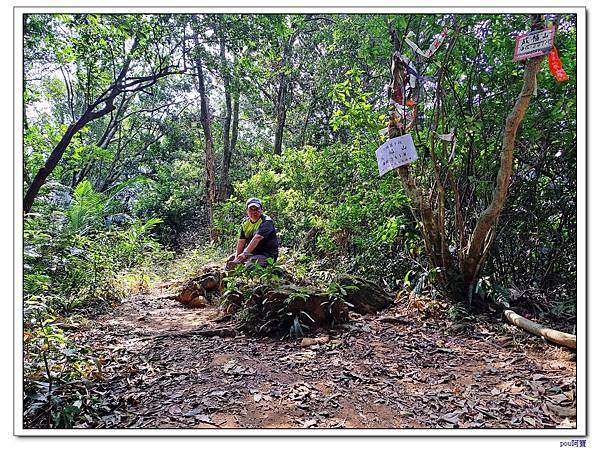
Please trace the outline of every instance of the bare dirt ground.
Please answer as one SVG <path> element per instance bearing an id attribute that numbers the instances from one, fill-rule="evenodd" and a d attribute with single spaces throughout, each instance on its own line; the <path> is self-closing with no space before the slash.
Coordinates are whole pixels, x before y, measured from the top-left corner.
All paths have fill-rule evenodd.
<path id="1" fill-rule="evenodd" d="M 421 320 L 411 316 L 399 305 L 374 316 L 353 316 L 351 322 L 318 332 L 311 336 L 330 336 L 326 344 L 302 347 L 298 341 L 243 336 L 225 337 L 177 334 L 187 330 L 210 329 L 227 325 L 213 322 L 223 313 L 215 306 L 199 309 L 185 309 L 173 299 L 159 299 L 160 292 L 130 298 L 84 326 L 69 332 L 70 338 L 93 349 L 102 356 L 104 363 L 103 379 L 95 391 L 110 404 L 110 411 L 95 426 L 102 428 L 477 428 L 495 429 L 575 427 L 576 375 L 575 353 L 543 343 L 540 339 L 501 322 L 475 321 L 460 325 L 440 320 Z"/>

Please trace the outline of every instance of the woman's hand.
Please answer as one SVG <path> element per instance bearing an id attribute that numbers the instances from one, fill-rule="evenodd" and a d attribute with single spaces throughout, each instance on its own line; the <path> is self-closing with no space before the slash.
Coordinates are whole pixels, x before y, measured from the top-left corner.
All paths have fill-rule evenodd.
<path id="1" fill-rule="evenodd" d="M 240 253 L 233 261 L 235 263 L 241 263 L 245 262 L 248 258 L 244 253 Z"/>

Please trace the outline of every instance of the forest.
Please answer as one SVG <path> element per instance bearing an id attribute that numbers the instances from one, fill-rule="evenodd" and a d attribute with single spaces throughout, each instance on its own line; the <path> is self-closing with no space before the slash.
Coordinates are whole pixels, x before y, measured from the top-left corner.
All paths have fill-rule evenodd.
<path id="1" fill-rule="evenodd" d="M 320 14 L 162 14 L 22 13 L 23 268 L 22 331 L 22 429 L 222 429 L 226 428 L 563 429 L 577 430 L 577 151 L 577 14 Z M 240 229 L 253 204 L 273 221 L 279 252 L 262 263 L 224 267 L 229 254 L 241 254 Z"/>

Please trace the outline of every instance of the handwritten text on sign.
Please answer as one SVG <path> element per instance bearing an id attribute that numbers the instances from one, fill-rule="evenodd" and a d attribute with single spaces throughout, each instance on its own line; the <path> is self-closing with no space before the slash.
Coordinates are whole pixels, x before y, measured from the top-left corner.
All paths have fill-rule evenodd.
<path id="1" fill-rule="evenodd" d="M 554 38 L 555 30 L 553 27 L 548 29 L 538 30 L 527 34 L 518 38 L 515 46 L 514 57 L 514 61 L 523 60 L 542 55 L 547 54 L 552 50 Z"/>
<path id="2" fill-rule="evenodd" d="M 390 139 L 387 141 L 376 150 L 376 155 L 378 163 L 379 175 L 382 176 L 390 170 L 408 164 L 417 160 L 418 159 L 415 147 L 410 133 L 402 136 Z"/>

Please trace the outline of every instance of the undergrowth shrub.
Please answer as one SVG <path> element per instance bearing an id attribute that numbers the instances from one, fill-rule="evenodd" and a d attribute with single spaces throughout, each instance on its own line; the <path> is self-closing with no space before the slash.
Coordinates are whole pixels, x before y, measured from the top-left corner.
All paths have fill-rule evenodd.
<path id="1" fill-rule="evenodd" d="M 282 263 L 276 263 L 269 259 L 265 268 L 258 265 L 247 267 L 239 265 L 224 278 L 225 288 L 222 298 L 222 305 L 226 312 L 231 314 L 239 322 L 242 329 L 250 334 L 261 335 L 273 335 L 293 339 L 303 336 L 305 332 L 314 326 L 332 325 L 348 319 L 348 307 L 354 306 L 346 301 L 348 292 L 358 287 L 339 283 L 335 274 L 323 270 L 316 264 L 309 262 L 302 263 L 298 259 L 288 258 Z"/>
<path id="2" fill-rule="evenodd" d="M 420 255 L 424 250 L 409 209 L 408 200 L 393 177 L 378 177 L 376 160 L 372 157 L 378 143 L 364 143 L 357 141 L 348 146 L 333 145 L 319 149 L 308 146 L 301 149 L 289 149 L 281 155 L 266 155 L 259 170 L 252 176 L 235 184 L 236 195 L 216 206 L 214 222 L 222 243 L 233 249 L 239 233 L 239 226 L 245 215 L 246 198 L 257 197 L 263 201 L 265 213 L 274 219 L 279 238 L 283 246 L 298 249 L 313 256 L 329 260 L 331 265 L 375 279 L 395 279 L 412 267 L 411 257 Z"/>
<path id="3" fill-rule="evenodd" d="M 77 422 L 91 422 L 94 417 L 105 412 L 103 400 L 90 388 L 90 381 L 102 378 L 102 367 L 100 359 L 89 349 L 69 341 L 65 336 L 61 326 L 60 318 L 45 299 L 32 296 L 25 301 L 24 308 L 23 366 L 24 384 L 24 427 L 29 428 L 70 428 Z"/>
<path id="4" fill-rule="evenodd" d="M 95 192 L 88 182 L 83 182 L 74 190 L 72 201 L 66 208 L 60 209 L 51 202 L 39 202 L 35 213 L 25 215 L 23 226 L 24 269 L 23 273 L 24 385 L 24 401 L 25 423 L 28 427 L 69 428 L 75 423 L 89 422 L 103 407 L 103 403 L 90 390 L 89 382 L 101 376 L 101 361 L 93 352 L 66 339 L 62 329 L 78 311 L 97 309 L 122 298 L 135 285 L 137 289 L 149 283 L 152 266 L 173 256 L 161 248 L 152 234 L 153 229 L 161 219 L 140 220 L 131 218 L 125 221 L 107 220 L 115 216 L 114 203 L 110 196 Z"/>

